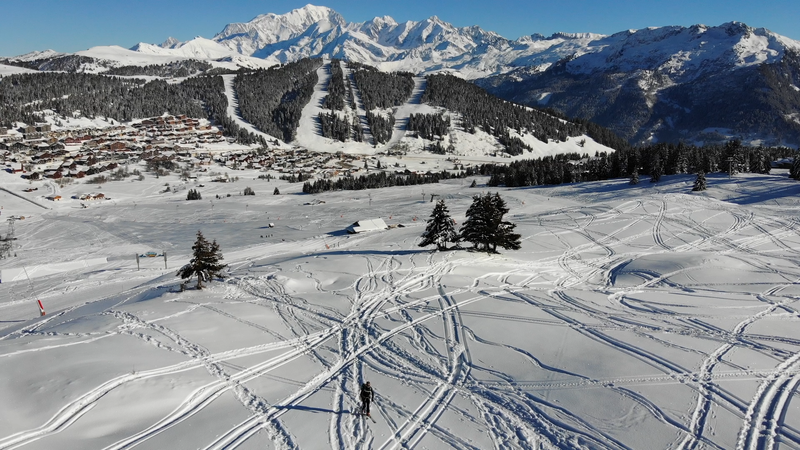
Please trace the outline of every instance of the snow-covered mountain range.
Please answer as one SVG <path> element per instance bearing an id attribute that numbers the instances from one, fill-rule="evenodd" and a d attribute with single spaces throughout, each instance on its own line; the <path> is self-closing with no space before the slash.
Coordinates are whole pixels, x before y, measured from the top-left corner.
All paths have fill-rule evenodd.
<path id="1" fill-rule="evenodd" d="M 446 71 L 474 81 L 496 95 L 526 104 L 553 107 L 567 114 L 593 120 L 634 142 L 682 139 L 700 141 L 738 137 L 751 142 L 800 143 L 800 121 L 796 112 L 800 103 L 800 43 L 762 28 L 753 28 L 736 21 L 717 26 L 663 27 L 623 31 L 612 35 L 557 33 L 548 37 L 535 34 L 512 40 L 476 26 L 457 27 L 434 16 L 424 20 L 399 23 L 387 15 L 358 23 L 348 21 L 329 7 L 309 5 L 285 14 L 262 14 L 248 22 L 228 24 L 211 39 L 199 37 L 183 42 L 171 37 L 160 45 L 140 43 L 129 49 L 118 47 L 94 47 L 77 55 L 98 59 L 102 63 L 83 63 L 86 70 L 102 72 L 105 68 L 122 65 L 160 64 L 178 59 L 201 59 L 223 67 L 266 67 L 310 57 L 328 57 L 369 64 L 387 71 L 405 71 L 422 74 Z M 698 112 L 708 117 L 709 101 L 737 99 L 747 95 L 750 107 L 771 118 L 752 125 L 744 116 L 734 120 L 736 103 L 728 104 L 717 118 L 698 121 Z M 777 87 L 761 68 L 767 66 L 787 83 Z M 781 101 L 765 100 L 764 89 L 777 91 Z M 37 59 L 37 55 L 27 54 L 16 59 L 25 60 Z M 64 57 L 41 52 L 38 58 Z"/>

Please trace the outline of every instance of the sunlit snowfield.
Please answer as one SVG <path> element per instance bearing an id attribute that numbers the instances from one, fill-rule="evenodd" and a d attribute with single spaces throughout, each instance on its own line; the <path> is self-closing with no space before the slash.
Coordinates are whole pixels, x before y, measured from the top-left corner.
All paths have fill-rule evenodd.
<path id="1" fill-rule="evenodd" d="M 405 188 L 299 195 L 300 185 L 251 180 L 256 174 L 244 172 L 235 184 L 205 184 L 202 201 L 186 202 L 186 192 L 159 194 L 165 181 L 179 186 L 176 177 L 112 183 L 97 189 L 113 199 L 82 209 L 76 199 L 55 203 L 30 196 L 53 210 L 44 210 L 0 191 L 3 219 L 12 214 L 29 216 L 16 223 L 17 257 L 0 261 L 2 273 L 26 273 L 0 285 L 0 449 L 430 448 L 800 449 L 800 317 L 797 310 L 800 291 L 800 185 L 783 174 L 769 175 L 709 176 L 709 191 L 690 193 L 693 176 L 667 176 L 660 183 L 629 186 L 626 180 L 526 189 L 468 187 L 470 180 Z M 433 252 L 416 246 L 432 207 L 430 193 L 442 196 L 459 225 L 474 193 L 500 191 L 523 238 L 522 250 L 493 255 L 463 251 Z M 178 292 L 177 268 L 187 261 L 197 229 L 220 243 L 231 276 L 200 291 Z M 341 231 L 355 220 L 375 217 L 406 226 L 352 237 Z M 374 422 L 356 415 L 358 386 L 368 379 L 375 388 Z M 139 271 L 132 255 L 152 250 L 169 254 L 167 270 L 162 258 L 143 259 Z M 0 173 L 2 186 L 18 194 L 27 184 Z M 60 190 L 64 198 L 93 188 L 78 184 Z M 256 197 L 238 196 L 246 185 L 254 188 Z M 36 299 L 43 301 L 48 315 L 39 318 Z M 276 185 L 284 195 L 270 195 Z"/>

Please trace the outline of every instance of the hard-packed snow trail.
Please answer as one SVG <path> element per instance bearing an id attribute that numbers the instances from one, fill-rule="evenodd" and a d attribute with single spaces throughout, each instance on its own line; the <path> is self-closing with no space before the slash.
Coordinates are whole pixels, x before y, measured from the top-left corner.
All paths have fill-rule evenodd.
<path id="1" fill-rule="evenodd" d="M 427 79 L 424 77 L 414 77 L 414 87 L 408 100 L 402 105 L 396 108 L 394 112 L 395 122 L 391 137 L 388 142 L 383 145 L 383 148 L 390 149 L 406 135 L 408 120 L 415 107 L 421 104 L 421 99 L 425 91 L 427 84 Z"/>

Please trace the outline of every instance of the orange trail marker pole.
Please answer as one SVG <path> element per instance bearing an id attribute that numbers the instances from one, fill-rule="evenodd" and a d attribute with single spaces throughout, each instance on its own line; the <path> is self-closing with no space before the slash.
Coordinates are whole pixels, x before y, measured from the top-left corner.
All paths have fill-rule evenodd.
<path id="1" fill-rule="evenodd" d="M 37 300 L 38 305 L 40 310 L 40 316 L 45 316 L 46 314 L 46 313 L 42 304 L 41 300 Z"/>

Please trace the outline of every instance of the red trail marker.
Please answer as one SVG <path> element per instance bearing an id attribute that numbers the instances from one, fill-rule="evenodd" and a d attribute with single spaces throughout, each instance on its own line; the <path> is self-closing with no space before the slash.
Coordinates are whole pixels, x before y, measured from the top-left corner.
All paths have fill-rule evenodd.
<path id="1" fill-rule="evenodd" d="M 40 310 L 40 316 L 45 316 L 46 314 L 46 313 L 42 304 L 41 300 L 37 300 L 38 305 Z"/>

